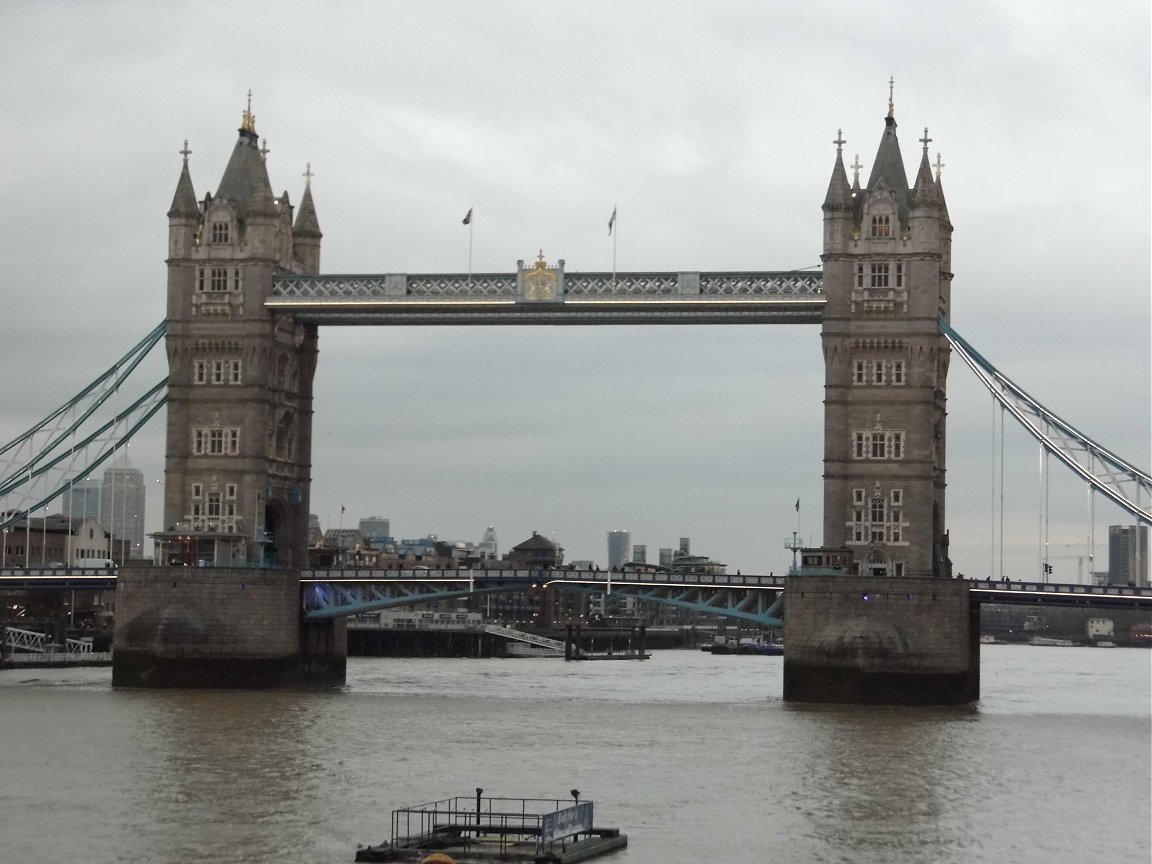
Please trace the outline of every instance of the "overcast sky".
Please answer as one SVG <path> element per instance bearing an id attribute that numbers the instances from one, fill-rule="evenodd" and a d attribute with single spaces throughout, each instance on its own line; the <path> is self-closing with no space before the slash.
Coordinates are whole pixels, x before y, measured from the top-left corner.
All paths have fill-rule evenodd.
<path id="1" fill-rule="evenodd" d="M 868 173 L 882 133 L 890 75 L 907 174 L 914 177 L 924 127 L 928 127 L 954 226 L 953 326 L 1048 408 L 1145 469 L 1150 459 L 1150 22 L 1147 2 L 719 2 L 85 3 L 0 3 L 0 251 L 2 262 L 0 440 L 7 441 L 77 391 L 165 317 L 167 213 L 187 138 L 196 196 L 217 189 L 249 91 L 273 186 L 299 201 L 310 161 L 326 273 L 464 272 L 469 264 L 464 212 L 474 207 L 473 271 L 512 272 L 518 259 L 565 259 L 568 270 L 611 270 L 613 249 L 606 222 L 618 206 L 618 270 L 790 270 L 820 264 L 822 204 L 840 130 Z M 607 560 L 606 531 L 625 528 L 650 554 L 690 536 L 693 550 L 750 573 L 787 568 L 786 535 L 820 542 L 823 368 L 818 327 L 325 328 L 319 338 L 312 508 L 326 527 L 352 527 L 361 515 L 388 516 L 396 536 L 476 541 L 494 524 L 502 552 L 538 531 L 562 543 L 569 559 Z M 986 391 L 957 359 L 949 377 L 948 517 L 955 568 L 973 576 L 1001 566 L 993 542 L 993 410 Z M 1043 539 L 1037 445 L 1007 429 L 1004 566 L 1013 578 L 1034 574 Z M 1048 498 L 1048 555 L 1067 582 L 1087 571 L 1088 495 L 1054 466 Z M 164 466 L 161 418 L 132 447 L 131 459 L 157 493 Z M 1132 520 L 1096 499 L 1097 568 L 1106 569 L 1106 525 Z M 161 496 L 149 497 L 148 529 L 159 528 Z M 146 377 L 166 374 L 159 356 Z"/>

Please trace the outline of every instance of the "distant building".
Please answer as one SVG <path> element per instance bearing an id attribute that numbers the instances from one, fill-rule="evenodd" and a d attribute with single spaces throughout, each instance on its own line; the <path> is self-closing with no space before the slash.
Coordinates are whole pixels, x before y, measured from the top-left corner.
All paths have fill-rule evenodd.
<path id="1" fill-rule="evenodd" d="M 106 528 L 110 534 L 121 537 L 130 544 L 130 558 L 144 558 L 145 517 L 145 497 L 143 471 L 129 467 L 111 467 L 104 471 L 100 495 L 100 524 Z"/>
<path id="2" fill-rule="evenodd" d="M 533 531 L 532 537 L 512 548 L 504 558 L 519 567 L 541 568 L 562 566 L 564 550 L 560 546 Z"/>
<path id="3" fill-rule="evenodd" d="M 62 497 L 63 515 L 71 519 L 85 519 L 89 518 L 99 521 L 100 515 L 101 481 L 95 478 L 89 478 L 72 483 L 65 491 Z"/>
<path id="4" fill-rule="evenodd" d="M 1108 584 L 1145 586 L 1149 586 L 1148 553 L 1148 525 L 1114 525 L 1109 527 L 1109 565 Z"/>
<path id="5" fill-rule="evenodd" d="M 0 566 L 46 566 L 77 565 L 83 558 L 109 558 L 120 564 L 130 556 L 131 548 L 128 542 L 110 536 L 94 518 L 70 520 L 62 514 L 54 514 L 46 517 L 35 517 L 19 521 L 2 532 L 0 536 Z"/>
<path id="6" fill-rule="evenodd" d="M 362 536 L 367 540 L 375 544 L 378 540 L 391 539 L 390 520 L 384 517 L 372 516 L 359 519 L 359 530 Z"/>
<path id="7" fill-rule="evenodd" d="M 478 545 L 477 550 L 481 558 L 491 560 L 495 560 L 499 557 L 498 552 L 497 535 L 493 526 L 488 526 L 483 535 L 483 538 Z"/>
<path id="8" fill-rule="evenodd" d="M 637 544 L 632 547 L 632 562 L 638 564 L 647 564 L 646 549 L 646 545 Z"/>
<path id="9" fill-rule="evenodd" d="M 629 561 L 629 554 L 631 543 L 631 535 L 629 531 L 623 530 L 615 530 L 608 532 L 607 536 L 608 552 L 608 569 L 616 570 Z"/>
<path id="10" fill-rule="evenodd" d="M 674 559 L 674 549 L 664 547 L 659 550 L 659 565 L 662 567 L 670 567 Z"/>

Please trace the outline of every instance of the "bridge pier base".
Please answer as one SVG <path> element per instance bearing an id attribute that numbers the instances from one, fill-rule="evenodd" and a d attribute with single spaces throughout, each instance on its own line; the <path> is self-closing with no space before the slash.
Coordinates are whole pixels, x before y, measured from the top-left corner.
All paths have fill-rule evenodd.
<path id="1" fill-rule="evenodd" d="M 969 602 L 967 581 L 951 579 L 798 575 L 787 578 L 784 635 L 785 645 L 783 695 L 787 702 L 908 705 L 965 704 L 979 699 L 979 610 Z"/>
<path id="2" fill-rule="evenodd" d="M 114 687 L 259 689 L 340 686 L 346 681 L 346 630 L 343 620 L 302 621 L 299 576 L 297 571 L 217 568 L 164 567 L 122 570 L 118 578 L 112 681 Z"/>

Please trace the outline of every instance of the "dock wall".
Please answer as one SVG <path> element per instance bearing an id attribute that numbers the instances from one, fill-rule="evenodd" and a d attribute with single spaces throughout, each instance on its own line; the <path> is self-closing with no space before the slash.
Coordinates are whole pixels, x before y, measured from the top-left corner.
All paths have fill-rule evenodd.
<path id="1" fill-rule="evenodd" d="M 117 624 L 114 638 L 113 687 L 261 688 L 335 686 L 344 684 L 346 664 L 346 630 L 344 620 L 309 622 L 302 621 L 298 572 L 289 570 L 163 567 L 122 571 L 117 583 Z"/>
<path id="2" fill-rule="evenodd" d="M 784 635 L 784 700 L 795 702 L 873 704 L 965 704 L 979 699 L 979 611 L 969 601 L 967 581 L 935 578 L 902 578 L 797 575 L 787 578 Z"/>

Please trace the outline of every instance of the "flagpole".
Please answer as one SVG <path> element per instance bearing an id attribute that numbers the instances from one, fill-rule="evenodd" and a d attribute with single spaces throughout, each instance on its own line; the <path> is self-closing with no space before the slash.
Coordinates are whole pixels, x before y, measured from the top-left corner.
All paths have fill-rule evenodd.
<path id="1" fill-rule="evenodd" d="M 608 225 L 609 233 L 613 238 L 612 286 L 614 292 L 616 285 L 617 257 L 617 237 L 618 235 L 616 230 L 617 212 L 618 207 L 614 204 L 613 210 Z"/>
<path id="2" fill-rule="evenodd" d="M 462 222 L 469 227 L 468 265 L 467 270 L 467 282 L 469 289 L 472 284 L 472 266 L 473 244 L 473 209 L 471 206 L 465 216 Z"/>

